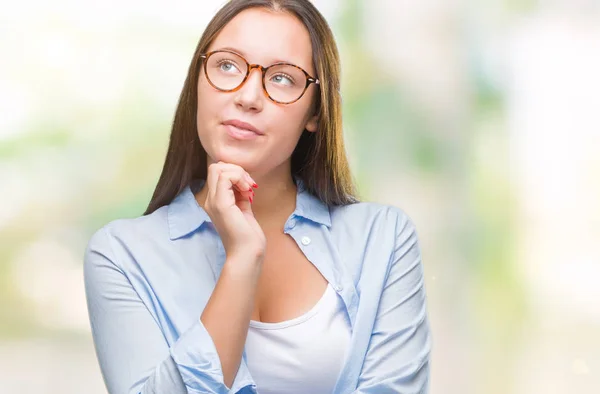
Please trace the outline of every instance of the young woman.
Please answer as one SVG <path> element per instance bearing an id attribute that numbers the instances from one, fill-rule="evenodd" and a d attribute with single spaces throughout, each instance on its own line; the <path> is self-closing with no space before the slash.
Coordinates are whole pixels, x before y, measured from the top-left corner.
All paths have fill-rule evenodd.
<path id="1" fill-rule="evenodd" d="M 93 235 L 85 252 L 85 283 L 93 337 L 104 380 L 110 393 L 258 393 L 262 394 L 379 393 L 427 393 L 429 384 L 430 336 L 423 282 L 423 268 L 415 226 L 402 210 L 387 205 L 357 202 L 342 142 L 339 60 L 334 38 L 325 20 L 308 0 L 231 0 L 216 14 L 200 39 L 177 107 L 164 169 L 144 217 L 112 221 Z"/>

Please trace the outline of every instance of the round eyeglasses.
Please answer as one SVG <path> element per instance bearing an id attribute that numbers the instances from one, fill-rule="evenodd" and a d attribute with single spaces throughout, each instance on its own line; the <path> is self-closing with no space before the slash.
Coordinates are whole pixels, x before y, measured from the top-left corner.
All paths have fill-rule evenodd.
<path id="1" fill-rule="evenodd" d="M 265 94 L 273 101 L 280 104 L 290 104 L 299 100 L 304 94 L 311 83 L 320 84 L 319 80 L 310 76 L 307 72 L 300 67 L 289 63 L 277 63 L 265 68 L 257 64 L 250 64 L 240 55 L 234 52 L 226 50 L 218 50 L 199 55 L 204 59 L 204 71 L 210 85 L 223 92 L 234 92 L 240 89 L 248 78 L 252 69 L 257 68 L 262 72 L 262 84 Z"/>

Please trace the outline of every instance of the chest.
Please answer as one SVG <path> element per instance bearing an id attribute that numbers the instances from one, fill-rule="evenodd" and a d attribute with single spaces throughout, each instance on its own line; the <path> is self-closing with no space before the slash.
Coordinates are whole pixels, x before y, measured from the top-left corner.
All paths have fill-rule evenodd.
<path id="1" fill-rule="evenodd" d="M 261 275 L 258 283 L 252 320 L 263 322 L 278 322 L 292 319 L 303 314 L 312 308 L 324 294 L 328 282 L 321 273 L 307 258 L 291 236 L 283 233 L 267 234 L 267 247 Z"/>

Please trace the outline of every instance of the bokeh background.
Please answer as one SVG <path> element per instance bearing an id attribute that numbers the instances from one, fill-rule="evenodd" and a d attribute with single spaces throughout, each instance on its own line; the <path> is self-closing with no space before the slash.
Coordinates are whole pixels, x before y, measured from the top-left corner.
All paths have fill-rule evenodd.
<path id="1" fill-rule="evenodd" d="M 432 394 L 563 394 L 600 393 L 600 28 L 600 2 L 591 0 L 315 0 L 333 27 L 342 57 L 345 134 L 349 156 L 363 199 L 392 204 L 405 210 L 416 222 L 423 250 L 430 317 L 433 331 Z M 62 0 L 47 2 L 24 0 L 3 5 L 0 20 L 0 393 L 105 393 L 91 340 L 82 279 L 82 254 L 93 231 L 114 219 L 142 215 L 161 171 L 176 102 L 200 33 L 223 0 L 184 1 L 108 0 L 101 2 Z"/>

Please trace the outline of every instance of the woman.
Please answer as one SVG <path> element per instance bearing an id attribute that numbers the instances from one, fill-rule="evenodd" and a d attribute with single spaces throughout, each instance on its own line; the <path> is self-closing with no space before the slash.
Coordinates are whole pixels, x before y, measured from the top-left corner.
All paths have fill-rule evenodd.
<path id="1" fill-rule="evenodd" d="M 94 234 L 85 252 L 85 284 L 94 341 L 103 376 L 110 393 L 424 393 L 428 392 L 430 341 L 420 250 L 414 225 L 403 211 L 390 206 L 357 202 L 342 142 L 338 52 L 328 24 L 308 0 L 231 0 L 211 20 L 198 45 L 177 107 L 164 169 L 144 217 L 113 221 Z"/>

